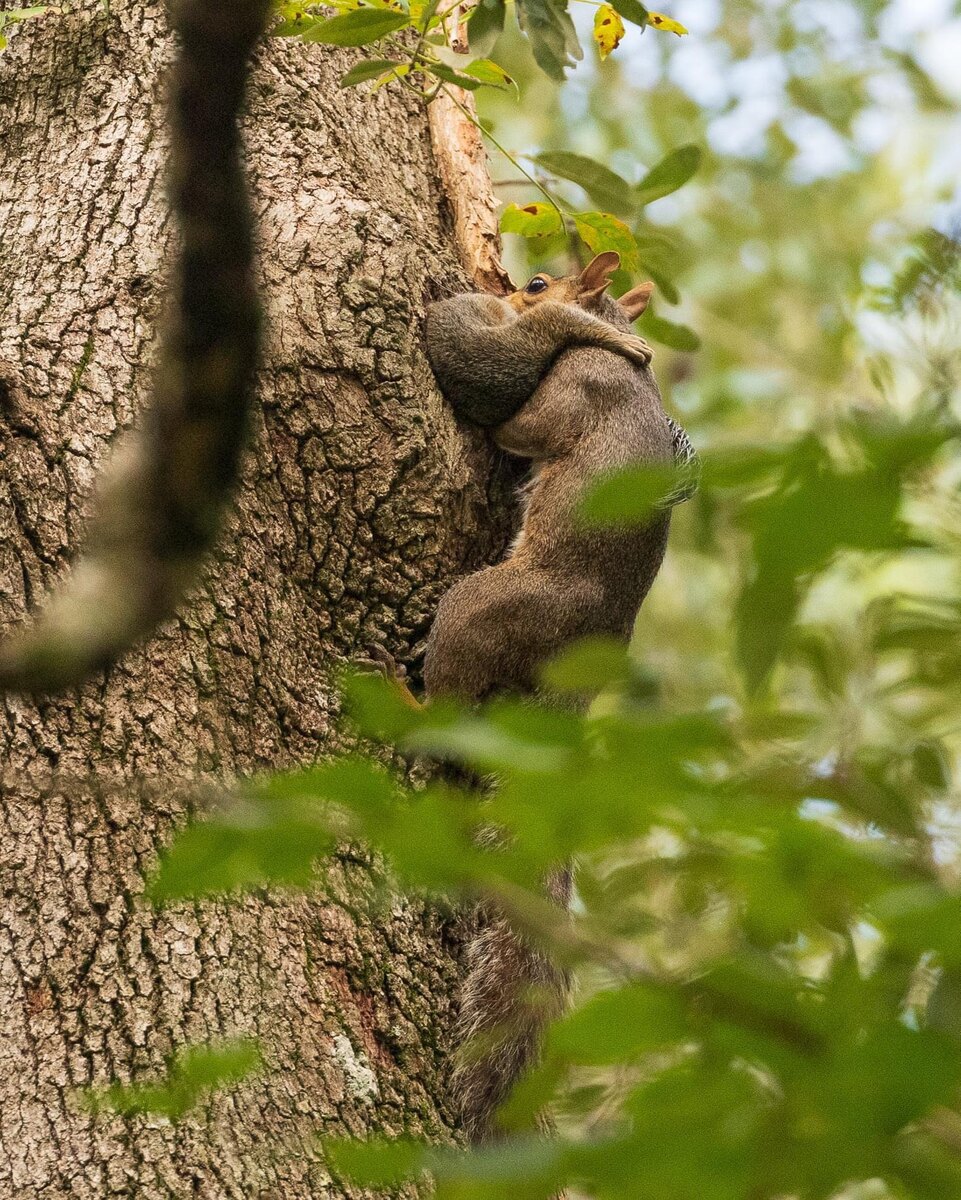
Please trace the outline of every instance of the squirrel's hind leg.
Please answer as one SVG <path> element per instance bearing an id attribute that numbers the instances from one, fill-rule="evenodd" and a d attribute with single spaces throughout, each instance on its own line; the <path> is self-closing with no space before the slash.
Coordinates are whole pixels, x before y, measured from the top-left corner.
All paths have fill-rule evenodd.
<path id="1" fill-rule="evenodd" d="M 411 690 L 408 682 L 405 668 L 379 643 L 374 643 L 368 648 L 367 657 L 354 660 L 355 665 L 359 667 L 363 673 L 379 674 L 393 686 L 407 706 L 417 710 L 423 708 L 423 702 L 417 699 Z"/>

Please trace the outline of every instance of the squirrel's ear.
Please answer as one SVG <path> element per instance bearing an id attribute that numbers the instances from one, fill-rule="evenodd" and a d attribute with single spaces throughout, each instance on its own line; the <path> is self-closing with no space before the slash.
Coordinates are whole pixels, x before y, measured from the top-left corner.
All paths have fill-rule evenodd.
<path id="1" fill-rule="evenodd" d="M 655 286 L 652 282 L 646 282 L 637 286 L 620 297 L 617 302 L 621 307 L 628 319 L 633 321 L 637 318 L 646 310 Z"/>
<path id="2" fill-rule="evenodd" d="M 596 299 L 605 291 L 610 282 L 610 275 L 620 267 L 620 255 L 612 250 L 596 255 L 579 275 L 577 283 L 578 291 L 578 297 L 580 301 Z"/>

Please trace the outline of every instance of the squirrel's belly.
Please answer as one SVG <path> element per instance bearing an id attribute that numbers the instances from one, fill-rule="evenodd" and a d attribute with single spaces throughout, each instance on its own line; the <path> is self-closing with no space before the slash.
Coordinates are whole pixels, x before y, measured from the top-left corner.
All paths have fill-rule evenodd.
<path id="1" fill-rule="evenodd" d="M 575 595 L 579 598 L 577 623 L 581 636 L 593 633 L 608 633 L 628 636 L 641 605 L 659 570 L 666 548 L 670 517 L 664 512 L 646 526 L 627 531 L 568 529 L 566 535 L 549 539 L 529 538 L 524 542 L 523 567 L 553 578 L 568 596 Z"/>

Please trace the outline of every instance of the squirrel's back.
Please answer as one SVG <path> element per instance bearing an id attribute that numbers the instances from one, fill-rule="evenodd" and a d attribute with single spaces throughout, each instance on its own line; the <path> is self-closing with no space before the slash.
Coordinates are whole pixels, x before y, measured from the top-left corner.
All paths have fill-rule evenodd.
<path id="1" fill-rule="evenodd" d="M 498 443 L 511 451 L 531 454 L 537 465 L 521 532 L 513 551 L 514 566 L 549 572 L 583 590 L 590 583 L 598 608 L 586 632 L 629 634 L 639 608 L 659 569 L 666 547 L 670 515 L 663 510 L 645 524 L 624 529 L 591 527 L 578 519 L 578 506 L 589 485 L 604 475 L 633 465 L 671 463 L 674 452 L 672 432 L 651 372 L 609 352 L 586 346 L 565 350 L 523 411 L 495 432 Z"/>

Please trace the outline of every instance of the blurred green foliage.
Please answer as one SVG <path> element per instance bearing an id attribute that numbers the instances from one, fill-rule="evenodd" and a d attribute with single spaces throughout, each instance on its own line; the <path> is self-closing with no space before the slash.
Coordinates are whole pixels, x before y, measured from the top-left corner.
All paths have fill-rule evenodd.
<path id="1" fill-rule="evenodd" d="M 677 0 L 670 12 L 692 31 L 684 41 L 631 32 L 605 63 L 586 63 L 561 90 L 534 69 L 529 43 L 509 28 L 492 53 L 520 85 L 521 102 L 490 93 L 481 110 L 499 142 L 578 214 L 586 201 L 627 225 L 637 242 L 627 265 L 656 279 L 662 303 L 641 325 L 668 346 L 656 364 L 669 409 L 680 415 L 704 457 L 700 494 L 676 512 L 668 561 L 643 610 L 631 652 L 604 641 L 573 648 L 548 671 L 553 691 L 600 693 L 587 717 L 503 699 L 468 713 L 446 704 L 413 713 L 383 681 L 358 676 L 347 684 L 348 715 L 370 739 L 497 777 L 486 798 L 438 779 L 416 785 L 361 756 L 249 783 L 224 813 L 190 828 L 172 845 L 151 885 L 157 901 L 264 884 L 307 886 L 333 844 L 359 840 L 381 852 L 395 887 L 499 902 L 516 924 L 581 975 L 577 1003 L 551 1030 L 543 1062 L 507 1103 L 503 1144 L 476 1152 L 377 1141 L 326 1145 L 334 1168 L 378 1188 L 427 1173 L 441 1198 L 553 1197 L 563 1185 L 601 1200 L 774 1200 L 779 1197 L 961 1198 L 961 816 L 955 791 L 961 730 L 961 518 L 957 381 L 961 364 L 958 245 L 961 82 L 949 72 L 961 51 L 957 5 L 855 0 Z M 509 238 L 515 270 L 568 269 L 571 244 L 535 184 L 495 155 L 510 230 L 537 203 L 538 237 Z M 601 481 L 584 502 L 585 521 L 640 521 L 676 481 L 637 471 Z M 578 904 L 569 922 L 540 898 L 543 874 L 568 856 L 578 859 Z M 533 1115 L 547 1103 L 559 1114 L 556 1137 L 533 1137 Z M 482 850 L 477 831 L 494 823 L 510 836 Z"/>
<path id="2" fill-rule="evenodd" d="M 92 1111 L 113 1111 L 127 1116 L 144 1113 L 157 1113 L 175 1121 L 196 1105 L 201 1098 L 214 1089 L 219 1089 L 248 1077 L 259 1069 L 261 1061 L 258 1045 L 251 1039 L 235 1039 L 212 1044 L 181 1047 L 168 1058 L 165 1075 L 153 1083 L 124 1085 L 116 1083 L 102 1090 L 92 1090 L 84 1094 L 83 1100 Z"/>

